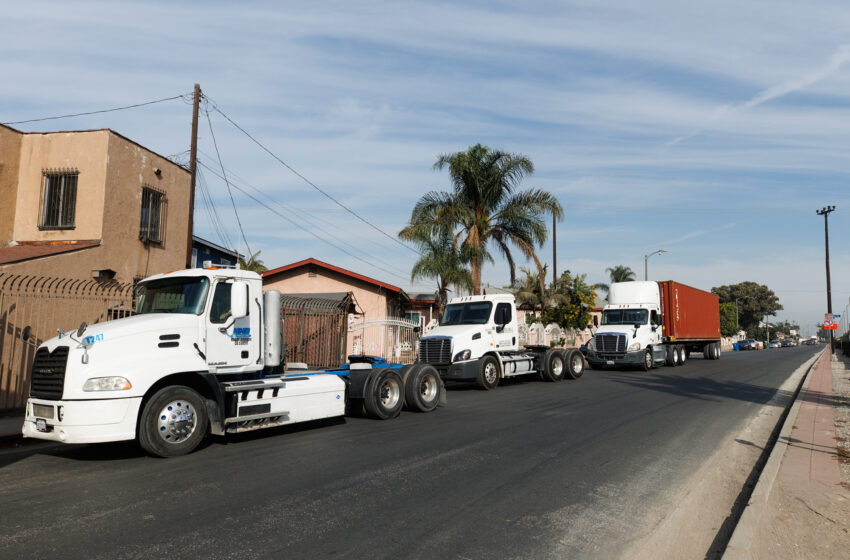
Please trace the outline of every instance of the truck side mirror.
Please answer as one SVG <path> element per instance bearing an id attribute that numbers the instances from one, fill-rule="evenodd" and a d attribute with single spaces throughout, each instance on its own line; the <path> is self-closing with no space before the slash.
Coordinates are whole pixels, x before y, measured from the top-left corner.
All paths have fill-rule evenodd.
<path id="1" fill-rule="evenodd" d="M 249 287 L 248 283 L 241 281 L 236 281 L 231 286 L 231 316 L 235 319 L 239 319 L 248 316 L 249 312 L 248 307 L 249 303 L 248 299 Z"/>
<path id="2" fill-rule="evenodd" d="M 593 318 L 593 322 L 594 326 L 598 327 L 599 325 L 599 323 L 598 316 L 594 315 Z"/>
<path id="3" fill-rule="evenodd" d="M 21 334 L 21 338 L 23 342 L 28 342 L 30 337 L 31 337 L 31 330 L 32 332 L 31 326 L 25 326 Z"/>

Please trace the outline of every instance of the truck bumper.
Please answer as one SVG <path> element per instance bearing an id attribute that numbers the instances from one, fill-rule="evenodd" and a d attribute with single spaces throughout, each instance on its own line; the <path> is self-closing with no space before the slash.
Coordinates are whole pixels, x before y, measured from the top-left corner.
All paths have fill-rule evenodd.
<path id="1" fill-rule="evenodd" d="M 444 366 L 438 369 L 442 378 L 446 380 L 468 381 L 477 379 L 479 370 L 479 359 L 453 363 L 448 366 Z"/>
<path id="2" fill-rule="evenodd" d="M 22 430 L 23 437 L 70 443 L 96 443 L 135 439 L 137 418 L 142 401 L 142 396 L 132 398 L 77 401 L 52 401 L 40 399 L 28 399 L 25 419 Z M 52 409 L 52 419 L 50 413 L 46 409 Z"/>
<path id="3" fill-rule="evenodd" d="M 614 358 L 607 356 L 601 356 L 589 350 L 586 357 L 587 362 L 595 366 L 613 365 L 614 366 L 641 366 L 643 362 L 644 351 L 630 352 L 625 353 L 625 355 Z"/>

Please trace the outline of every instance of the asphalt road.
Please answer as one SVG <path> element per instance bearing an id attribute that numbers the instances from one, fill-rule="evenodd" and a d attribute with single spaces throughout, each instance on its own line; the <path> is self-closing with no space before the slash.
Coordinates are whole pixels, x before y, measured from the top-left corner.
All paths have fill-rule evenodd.
<path id="1" fill-rule="evenodd" d="M 146 457 L 130 443 L 68 447 L 38 443 L 0 451 L 0 558 L 548 558 L 610 558 L 635 537 L 636 526 L 656 509 L 666 490 L 685 481 L 727 435 L 769 401 L 784 379 L 822 347 L 800 347 L 767 351 L 724 354 L 719 362 L 693 358 L 685 367 L 638 371 L 589 371 L 582 379 L 551 384 L 532 380 L 505 383 L 490 393 L 458 385 L 450 388 L 447 406 L 427 415 L 408 412 L 393 420 L 345 419 L 215 439 L 189 456 L 165 460 Z"/>

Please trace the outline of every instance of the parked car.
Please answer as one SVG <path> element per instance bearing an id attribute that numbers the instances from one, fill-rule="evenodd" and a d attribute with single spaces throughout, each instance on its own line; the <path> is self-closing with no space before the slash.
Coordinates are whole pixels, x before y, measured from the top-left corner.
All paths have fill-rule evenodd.
<path id="1" fill-rule="evenodd" d="M 776 340 L 775 341 L 771 341 L 769 344 L 769 348 L 780 348 L 784 346 L 785 345 L 781 342 L 783 341 Z"/>
<path id="2" fill-rule="evenodd" d="M 794 345 L 792 340 L 790 339 L 785 339 L 781 341 L 781 347 L 785 348 L 786 347 L 791 347 Z"/>
<path id="3" fill-rule="evenodd" d="M 740 351 L 747 350 L 756 350 L 756 341 L 753 339 L 745 339 L 738 342 L 738 348 Z"/>

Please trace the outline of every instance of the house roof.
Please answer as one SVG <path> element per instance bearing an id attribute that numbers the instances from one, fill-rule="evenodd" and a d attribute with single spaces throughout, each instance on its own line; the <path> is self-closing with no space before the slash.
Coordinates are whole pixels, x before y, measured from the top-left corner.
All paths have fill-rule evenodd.
<path id="1" fill-rule="evenodd" d="M 323 262 L 313 258 L 307 259 L 264 272 L 262 278 L 269 278 L 278 274 L 311 265 L 323 268 L 383 288 L 396 293 L 403 294 L 404 292 L 398 287 L 357 273 L 338 267 Z"/>
<path id="2" fill-rule="evenodd" d="M 40 244 L 21 244 L 9 247 L 0 248 L 0 265 L 13 263 L 86 249 L 100 245 L 100 241 L 95 240 L 91 241 L 80 241 L 64 243 Z"/>

